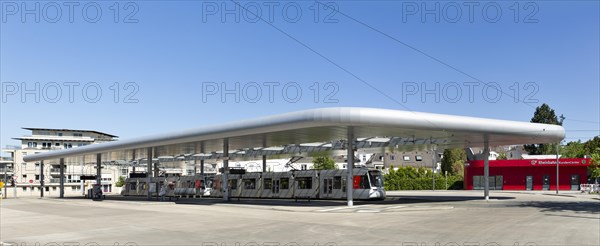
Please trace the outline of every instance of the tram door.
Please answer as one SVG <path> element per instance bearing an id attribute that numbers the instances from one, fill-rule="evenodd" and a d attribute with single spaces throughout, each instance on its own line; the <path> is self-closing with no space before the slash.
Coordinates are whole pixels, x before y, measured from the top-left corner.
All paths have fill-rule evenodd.
<path id="1" fill-rule="evenodd" d="M 544 175 L 543 178 L 543 190 L 549 190 L 550 188 L 550 176 L 548 175 Z"/>
<path id="2" fill-rule="evenodd" d="M 526 190 L 533 190 L 533 176 L 526 176 Z"/>
<path id="3" fill-rule="evenodd" d="M 571 175 L 571 179 L 570 183 L 571 185 L 571 190 L 579 190 L 580 182 L 579 175 L 575 174 L 576 175 Z"/>
<path id="4" fill-rule="evenodd" d="M 278 179 L 274 179 L 272 185 L 272 192 L 274 197 L 278 197 L 279 196 L 280 184 L 280 180 Z"/>
<path id="5" fill-rule="evenodd" d="M 333 178 L 324 178 L 323 181 L 323 191 L 321 199 L 322 198 L 330 198 L 332 197 L 333 187 Z"/>

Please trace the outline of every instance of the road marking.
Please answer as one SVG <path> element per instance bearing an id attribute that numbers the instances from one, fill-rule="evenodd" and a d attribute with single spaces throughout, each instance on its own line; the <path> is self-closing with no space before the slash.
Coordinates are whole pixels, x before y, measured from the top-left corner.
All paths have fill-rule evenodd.
<path id="1" fill-rule="evenodd" d="M 367 206 L 371 206 L 369 205 L 360 205 L 358 206 L 351 206 L 353 207 L 344 206 L 328 209 L 316 210 L 319 212 L 327 212 L 340 210 L 347 209 L 354 209 L 363 207 Z"/>
<path id="2" fill-rule="evenodd" d="M 377 213 L 381 212 L 381 210 L 375 209 L 365 209 L 361 210 L 358 210 L 355 212 L 360 213 Z"/>

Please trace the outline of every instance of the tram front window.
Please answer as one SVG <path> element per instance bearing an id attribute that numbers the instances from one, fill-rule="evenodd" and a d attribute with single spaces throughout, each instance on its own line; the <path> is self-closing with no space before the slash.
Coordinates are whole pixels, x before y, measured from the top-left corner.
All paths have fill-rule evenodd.
<path id="1" fill-rule="evenodd" d="M 383 187 L 383 181 L 382 177 L 381 172 L 373 170 L 369 171 L 369 180 L 370 178 L 371 187 Z"/>

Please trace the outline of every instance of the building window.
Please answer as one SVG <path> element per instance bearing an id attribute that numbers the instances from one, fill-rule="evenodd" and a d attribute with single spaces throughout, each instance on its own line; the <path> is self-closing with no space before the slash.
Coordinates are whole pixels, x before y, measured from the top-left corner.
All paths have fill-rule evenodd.
<path id="1" fill-rule="evenodd" d="M 415 158 L 416 161 L 422 161 L 422 156 L 420 155 L 416 155 Z"/>
<path id="2" fill-rule="evenodd" d="M 60 146 L 60 143 L 55 143 L 55 146 L 58 147 Z"/>
<path id="3" fill-rule="evenodd" d="M 72 148 L 72 144 L 70 143 L 65 143 L 64 146 L 65 149 Z"/>
<path id="4" fill-rule="evenodd" d="M 406 161 L 410 161 L 410 156 L 405 155 L 404 157 L 403 155 L 403 160 Z"/>
<path id="5" fill-rule="evenodd" d="M 25 191 L 27 190 L 27 187 L 22 187 L 22 190 Z"/>
<path id="6" fill-rule="evenodd" d="M 35 175 L 35 179 L 37 182 L 40 178 L 40 175 Z"/>
<path id="7" fill-rule="evenodd" d="M 76 137 L 82 137 L 82 133 L 73 133 L 73 136 Z"/>
<path id="8" fill-rule="evenodd" d="M 27 152 L 22 152 L 22 156 L 26 156 L 27 154 Z"/>
<path id="9" fill-rule="evenodd" d="M 37 142 L 28 142 L 28 148 L 36 148 L 37 146 Z"/>
<path id="10" fill-rule="evenodd" d="M 395 155 L 390 155 L 390 160 L 395 160 Z"/>
<path id="11" fill-rule="evenodd" d="M 57 135 L 58 136 L 63 136 L 63 133 L 62 132 L 58 132 Z"/>
<path id="12" fill-rule="evenodd" d="M 307 170 L 307 165 L 306 164 L 302 164 L 301 166 L 301 170 Z"/>

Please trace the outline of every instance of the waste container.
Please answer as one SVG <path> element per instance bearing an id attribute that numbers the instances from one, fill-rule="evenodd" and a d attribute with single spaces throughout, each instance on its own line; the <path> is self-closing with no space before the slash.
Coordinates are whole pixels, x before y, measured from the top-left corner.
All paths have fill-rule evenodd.
<path id="1" fill-rule="evenodd" d="M 93 189 L 91 188 L 87 190 L 87 198 L 91 199 L 95 198 L 93 196 Z"/>

